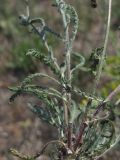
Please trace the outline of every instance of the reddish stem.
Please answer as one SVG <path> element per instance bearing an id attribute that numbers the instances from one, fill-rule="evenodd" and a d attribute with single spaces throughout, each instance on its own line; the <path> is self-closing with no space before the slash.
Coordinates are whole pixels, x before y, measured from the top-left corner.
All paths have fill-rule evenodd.
<path id="1" fill-rule="evenodd" d="M 76 151 L 76 150 L 80 144 L 81 142 L 82 136 L 86 127 L 87 127 L 87 124 L 84 122 L 81 127 L 79 131 L 79 133 L 78 137 L 74 146 L 74 150 Z"/>
<path id="2" fill-rule="evenodd" d="M 68 139 L 67 144 L 68 142 L 68 148 L 72 149 L 71 148 L 72 144 L 72 123 L 69 123 L 68 126 L 68 133 L 67 137 Z"/>
<path id="3" fill-rule="evenodd" d="M 101 102 L 103 103 L 99 104 L 96 110 L 93 115 L 93 119 L 101 110 L 102 109 L 105 107 L 106 103 L 107 102 Z"/>

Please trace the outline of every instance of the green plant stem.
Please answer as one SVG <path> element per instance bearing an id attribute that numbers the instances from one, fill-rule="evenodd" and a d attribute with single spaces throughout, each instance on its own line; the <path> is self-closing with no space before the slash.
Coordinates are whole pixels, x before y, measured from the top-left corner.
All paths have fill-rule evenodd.
<path id="1" fill-rule="evenodd" d="M 25 0 L 26 5 L 26 9 L 27 17 L 30 17 L 29 4 L 29 0 Z"/>
<path id="2" fill-rule="evenodd" d="M 63 17 L 63 23 L 65 31 L 65 45 L 66 59 L 65 58 L 66 62 L 66 78 L 69 84 L 67 85 L 71 86 L 71 49 L 69 37 L 69 24 L 68 26 L 67 21 L 65 13 L 61 8 L 62 19 Z M 64 95 L 65 96 L 67 100 L 67 104 L 64 103 L 64 117 L 66 126 L 68 126 L 69 121 L 68 114 L 71 104 L 71 93 L 67 93 L 65 90 Z"/>
<path id="3" fill-rule="evenodd" d="M 95 81 L 95 84 L 93 90 L 93 94 L 95 95 L 96 94 L 96 90 L 98 86 L 102 72 L 103 67 L 106 53 L 108 41 L 110 29 L 111 18 L 112 6 L 112 0 L 109 0 L 108 16 L 107 25 L 105 38 L 103 51 L 99 64 L 99 66 Z"/>
<path id="4" fill-rule="evenodd" d="M 53 51 L 52 50 L 45 39 L 44 37 L 42 40 L 42 41 L 49 54 L 53 55 Z M 31 25 L 31 26 L 34 30 L 36 33 L 36 35 L 37 33 L 39 37 L 40 35 L 40 39 L 41 38 L 40 34 L 37 28 L 32 24 Z M 60 69 L 57 63 L 55 58 L 53 56 L 52 59 L 53 57 L 53 62 L 57 69 L 59 70 Z"/>

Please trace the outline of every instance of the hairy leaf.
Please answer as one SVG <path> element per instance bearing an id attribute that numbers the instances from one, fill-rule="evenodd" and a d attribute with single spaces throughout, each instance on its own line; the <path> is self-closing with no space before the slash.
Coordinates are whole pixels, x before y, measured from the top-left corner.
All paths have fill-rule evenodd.
<path id="1" fill-rule="evenodd" d="M 108 120 L 100 120 L 102 121 L 94 122 L 88 126 L 88 127 L 84 135 L 84 140 L 83 138 L 84 143 L 81 150 L 80 151 L 80 155 L 87 158 L 88 157 L 94 158 L 104 152 L 110 147 L 114 140 L 115 135 L 115 131 L 114 126 L 112 122 Z"/>
<path id="2" fill-rule="evenodd" d="M 61 75 L 60 70 L 57 66 L 59 65 L 56 66 L 56 63 L 55 58 L 50 55 L 45 55 L 45 54 L 40 52 L 35 49 L 30 49 L 29 51 L 28 49 L 27 55 L 29 55 L 33 56 L 37 59 L 38 59 L 46 65 L 52 70 L 54 74 L 59 76 L 60 78 Z"/>

